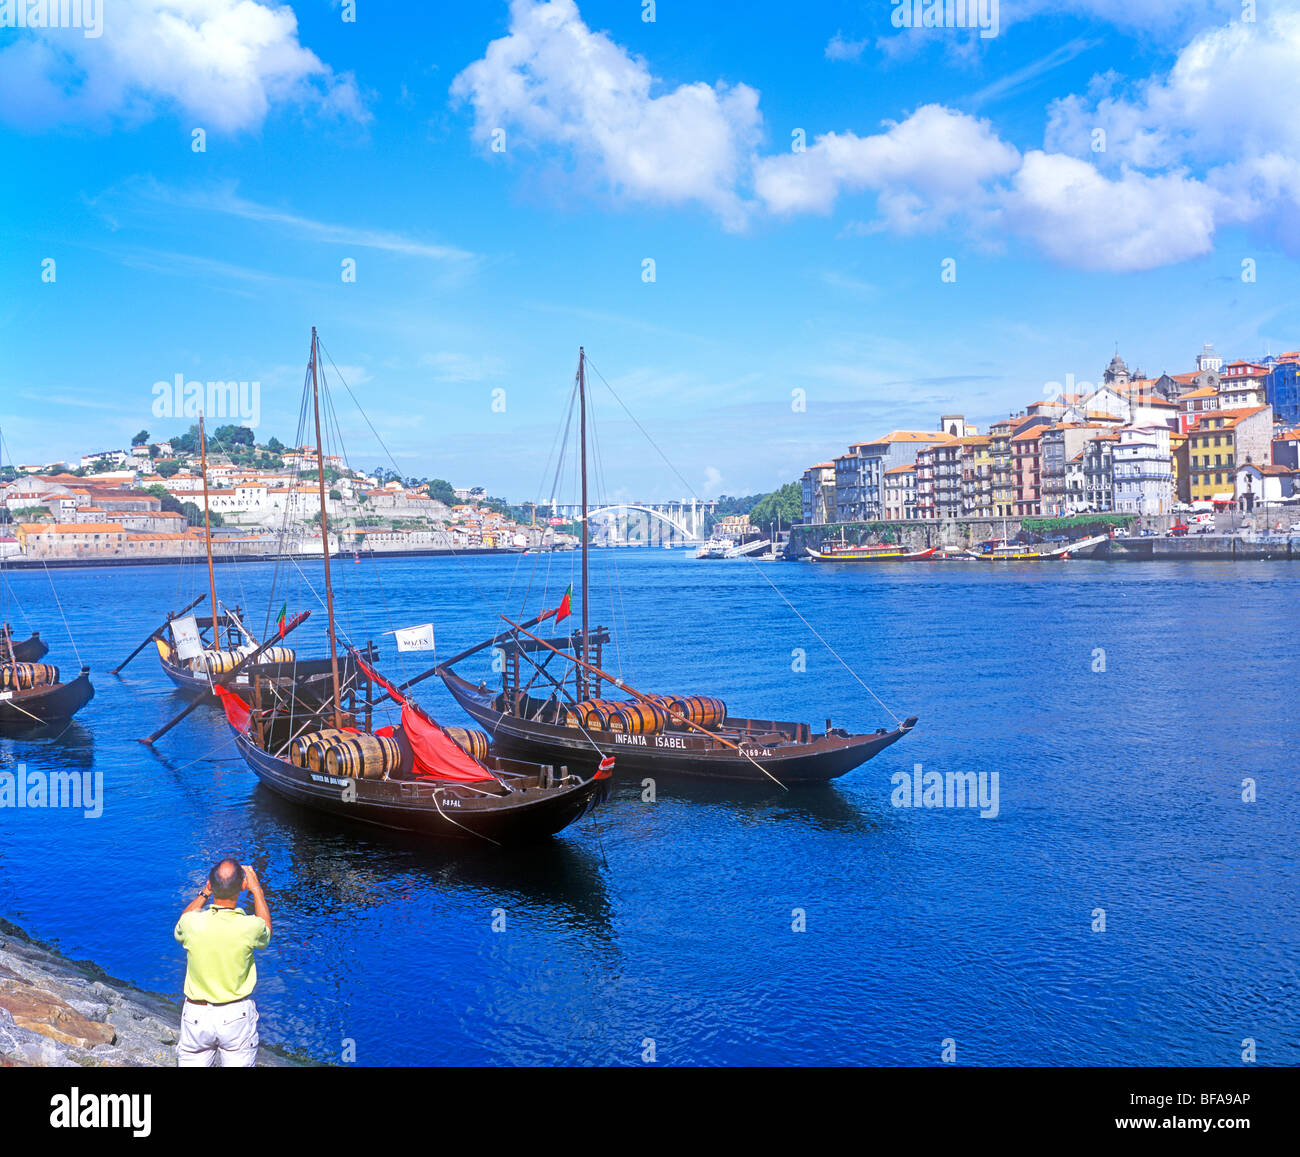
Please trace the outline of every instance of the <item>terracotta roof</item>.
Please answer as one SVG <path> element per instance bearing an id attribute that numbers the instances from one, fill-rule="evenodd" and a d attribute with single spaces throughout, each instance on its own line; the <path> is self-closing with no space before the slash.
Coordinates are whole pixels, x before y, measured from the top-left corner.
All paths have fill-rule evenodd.
<path id="1" fill-rule="evenodd" d="M 894 467 L 883 472 L 887 475 L 896 474 L 901 474 L 909 472 L 914 472 L 917 467 L 913 464 L 907 464 Z"/>
<path id="2" fill-rule="evenodd" d="M 1214 387 L 1205 386 L 1183 393 L 1178 396 L 1178 401 L 1189 399 L 1218 396 L 1219 390 Z"/>
<path id="3" fill-rule="evenodd" d="M 124 529 L 119 523 L 98 523 L 20 524 L 20 528 L 26 533 L 33 534 L 125 533 Z"/>

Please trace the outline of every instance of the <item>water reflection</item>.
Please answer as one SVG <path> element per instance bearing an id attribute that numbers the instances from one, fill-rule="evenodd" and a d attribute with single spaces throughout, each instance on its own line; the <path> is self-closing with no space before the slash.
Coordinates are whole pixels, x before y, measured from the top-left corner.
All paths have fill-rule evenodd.
<path id="1" fill-rule="evenodd" d="M 248 838 L 250 853 L 270 856 L 273 848 L 287 849 L 294 904 L 378 908 L 417 899 L 429 886 L 494 897 L 496 903 L 543 909 L 557 924 L 611 937 L 611 905 L 599 851 L 562 836 L 513 849 L 473 843 L 433 843 L 413 833 L 393 832 L 307 811 L 259 785 L 252 796 Z M 276 856 L 284 869 L 283 850 Z"/>
<path id="2" fill-rule="evenodd" d="M 0 765 L 12 766 L 24 762 L 32 767 L 89 770 L 94 762 L 94 735 L 82 724 L 74 720 L 26 732 L 22 736 L 0 741 Z"/>

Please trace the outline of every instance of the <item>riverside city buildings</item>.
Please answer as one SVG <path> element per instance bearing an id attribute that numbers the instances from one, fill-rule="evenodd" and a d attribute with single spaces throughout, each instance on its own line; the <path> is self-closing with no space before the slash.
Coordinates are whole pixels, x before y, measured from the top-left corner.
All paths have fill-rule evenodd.
<path id="1" fill-rule="evenodd" d="M 1070 390 L 1028 404 L 1024 411 L 993 422 L 982 436 L 959 415 L 943 415 L 936 431 L 896 430 L 872 441 L 853 443 L 846 453 L 804 472 L 805 518 L 809 522 L 1057 516 L 1093 512 L 1172 513 L 1178 505 L 1194 502 L 1228 505 L 1250 474 L 1237 476 L 1239 465 L 1272 466 L 1274 453 L 1299 458 L 1296 436 L 1287 441 L 1286 429 L 1300 425 L 1300 351 L 1255 360 L 1225 361 L 1208 342 L 1196 357 L 1194 371 L 1150 377 L 1131 371 L 1117 352 L 1096 386 L 1066 380 Z"/>

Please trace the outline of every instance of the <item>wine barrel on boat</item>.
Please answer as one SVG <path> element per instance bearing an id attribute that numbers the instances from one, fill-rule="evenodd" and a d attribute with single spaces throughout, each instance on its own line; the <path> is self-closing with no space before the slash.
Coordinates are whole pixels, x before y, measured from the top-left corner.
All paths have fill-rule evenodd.
<path id="1" fill-rule="evenodd" d="M 565 721 L 568 726 L 581 726 L 589 730 L 609 730 L 610 718 L 621 709 L 623 704 L 605 700 L 587 700 L 567 709 Z"/>
<path id="2" fill-rule="evenodd" d="M 59 669 L 52 665 L 37 663 L 17 663 L 0 668 L 0 690 L 26 690 L 42 686 L 52 686 L 59 683 Z"/>
<path id="3" fill-rule="evenodd" d="M 444 729 L 448 735 L 455 742 L 474 759 L 481 762 L 487 759 L 489 754 L 490 738 L 486 732 L 480 730 L 449 726 Z"/>
<path id="4" fill-rule="evenodd" d="M 250 647 L 236 650 L 205 650 L 195 657 L 193 664 L 193 671 L 216 675 L 228 673 L 250 653 Z"/>
<path id="5" fill-rule="evenodd" d="M 294 650 L 288 647 L 274 646 L 265 649 L 255 662 L 261 664 L 295 663 L 296 659 Z"/>
<path id="6" fill-rule="evenodd" d="M 362 734 L 352 734 L 331 743 L 325 749 L 324 769 L 328 775 L 361 779 L 383 779 L 400 768 L 402 760 L 401 747 L 393 737 Z"/>
<path id="7" fill-rule="evenodd" d="M 625 704 L 609 718 L 609 728 L 610 732 L 643 735 L 651 734 L 664 730 L 669 722 L 669 711 L 657 702 L 632 701 Z"/>
<path id="8" fill-rule="evenodd" d="M 674 726 L 681 728 L 688 726 L 677 716 L 706 729 L 719 726 L 726 719 L 726 705 L 721 699 L 705 696 L 690 696 L 686 697 L 672 697 L 668 703 L 668 709 L 673 718 Z"/>
<path id="9" fill-rule="evenodd" d="M 331 728 L 305 734 L 293 740 L 290 746 L 290 761 L 294 766 L 307 768 L 314 771 L 321 771 L 323 767 L 325 752 L 329 745 L 346 736 L 343 731 Z"/>

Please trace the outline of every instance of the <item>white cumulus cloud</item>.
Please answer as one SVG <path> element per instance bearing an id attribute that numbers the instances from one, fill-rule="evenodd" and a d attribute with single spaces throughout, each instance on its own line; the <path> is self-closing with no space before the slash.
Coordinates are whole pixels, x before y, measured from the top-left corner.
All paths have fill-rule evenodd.
<path id="1" fill-rule="evenodd" d="M 755 190 L 772 213 L 829 212 L 840 192 L 876 191 L 878 208 L 888 224 L 903 231 L 931 225 L 986 198 L 986 182 L 1013 172 L 1019 162 L 1019 151 L 999 139 L 987 122 L 932 103 L 921 107 L 904 120 L 875 135 L 826 133 L 802 152 L 761 158 L 755 168 Z"/>
<path id="2" fill-rule="evenodd" d="M 275 103 L 288 102 L 314 106 L 334 115 L 365 119 L 367 115 L 353 77 L 336 74 L 299 41 L 296 15 L 287 5 L 261 0 L 122 0 L 105 5 L 102 35 L 90 38 L 68 29 L 27 30 L 0 52 L 0 117 L 19 128 L 36 129 L 59 123 L 99 124 L 112 119 L 142 121 L 167 108 L 192 118 L 197 126 L 226 133 L 258 127 Z"/>
<path id="3" fill-rule="evenodd" d="M 472 105 L 478 138 L 489 141 L 495 129 L 506 129 L 508 147 L 558 145 L 593 163 L 610 189 L 637 201 L 669 205 L 696 202 L 719 214 L 729 227 L 743 225 L 746 209 L 737 187 L 747 170 L 762 127 L 757 92 L 747 86 L 696 82 L 659 92 L 649 68 L 603 33 L 589 30 L 573 0 L 512 0 L 509 34 L 490 43 L 483 58 L 467 67 L 452 83 L 452 96 Z"/>

